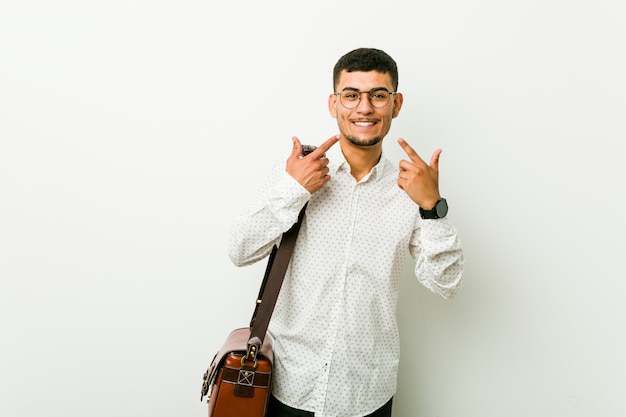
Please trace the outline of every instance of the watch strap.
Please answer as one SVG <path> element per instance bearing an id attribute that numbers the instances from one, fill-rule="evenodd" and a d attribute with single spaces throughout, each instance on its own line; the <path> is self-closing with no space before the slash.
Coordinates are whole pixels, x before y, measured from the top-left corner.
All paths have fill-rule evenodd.
<path id="1" fill-rule="evenodd" d="M 440 198 L 432 209 L 427 210 L 420 207 L 419 209 L 420 215 L 422 219 L 437 219 L 445 217 L 447 214 L 447 202 L 444 198 Z"/>

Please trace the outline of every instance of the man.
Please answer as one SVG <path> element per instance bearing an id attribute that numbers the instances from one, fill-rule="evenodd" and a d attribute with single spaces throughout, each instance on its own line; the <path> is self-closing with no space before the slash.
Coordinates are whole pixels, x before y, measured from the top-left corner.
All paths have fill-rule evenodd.
<path id="1" fill-rule="evenodd" d="M 432 291 L 446 298 L 454 296 L 460 288 L 463 265 L 462 247 L 454 227 L 447 217 L 447 203 L 440 195 L 438 183 L 439 150 L 435 151 L 428 165 L 402 138 L 397 141 L 409 157 L 396 168 L 383 156 L 382 143 L 403 103 L 403 96 L 398 91 L 398 71 L 395 61 L 382 50 L 362 48 L 346 53 L 336 64 L 333 77 L 334 91 L 327 100 L 330 113 L 337 121 L 340 134 L 327 140 L 309 155 L 301 158 L 302 144 L 293 137 L 293 149 L 285 164 L 280 165 L 249 209 L 236 219 L 228 253 L 237 266 L 247 265 L 266 257 L 285 231 L 295 223 L 302 206 L 307 205 L 298 238 L 269 327 L 275 353 L 275 366 L 270 416 L 311 416 L 322 417 L 391 416 L 391 399 L 396 391 L 399 348 L 396 308 L 400 275 L 407 250 L 415 260 L 415 274 L 419 281 Z"/>

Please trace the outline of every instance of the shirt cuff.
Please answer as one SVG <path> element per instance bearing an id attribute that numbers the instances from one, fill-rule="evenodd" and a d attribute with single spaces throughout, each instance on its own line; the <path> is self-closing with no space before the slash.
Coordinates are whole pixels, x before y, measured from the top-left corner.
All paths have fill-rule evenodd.
<path id="1" fill-rule="evenodd" d="M 448 236 L 456 234 L 456 230 L 454 226 L 447 216 L 440 219 L 422 219 L 421 224 L 421 235 L 424 240 L 431 241 L 435 241 Z"/>
<path id="2" fill-rule="evenodd" d="M 284 217 L 278 213 L 289 213 L 290 219 L 296 219 L 302 207 L 309 201 L 311 194 L 289 174 L 285 170 L 278 178 L 273 188 L 269 203 L 272 210 L 278 217 Z"/>

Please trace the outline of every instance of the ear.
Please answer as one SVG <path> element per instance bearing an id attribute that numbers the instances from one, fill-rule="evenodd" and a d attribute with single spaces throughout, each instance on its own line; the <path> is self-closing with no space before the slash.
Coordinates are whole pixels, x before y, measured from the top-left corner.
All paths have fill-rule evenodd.
<path id="1" fill-rule="evenodd" d="M 396 118 L 398 116 L 403 103 L 403 97 L 402 93 L 399 93 L 393 96 L 395 97 L 393 98 L 394 102 L 393 107 L 392 118 Z"/>
<path id="2" fill-rule="evenodd" d="M 328 108 L 330 113 L 333 118 L 337 118 L 336 104 L 337 102 L 337 95 L 335 94 L 330 94 L 328 101 Z"/>

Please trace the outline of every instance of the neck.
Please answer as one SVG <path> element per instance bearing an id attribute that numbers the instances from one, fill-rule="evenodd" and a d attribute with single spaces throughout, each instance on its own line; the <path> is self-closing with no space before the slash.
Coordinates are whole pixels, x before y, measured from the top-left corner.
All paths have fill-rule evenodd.
<path id="1" fill-rule="evenodd" d="M 341 141 L 340 143 L 343 154 L 351 169 L 351 173 L 357 182 L 367 175 L 380 160 L 382 153 L 382 142 L 372 146 L 357 146 L 345 141 Z"/>

